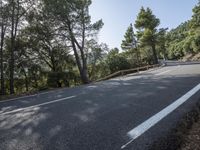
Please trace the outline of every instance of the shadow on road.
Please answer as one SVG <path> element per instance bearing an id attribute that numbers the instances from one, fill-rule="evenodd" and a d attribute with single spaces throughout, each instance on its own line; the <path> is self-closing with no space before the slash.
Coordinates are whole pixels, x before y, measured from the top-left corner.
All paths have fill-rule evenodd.
<path id="1" fill-rule="evenodd" d="M 0 104 L 0 149 L 8 150 L 21 149 L 44 149 L 53 150 L 57 149 L 62 150 L 88 150 L 101 149 L 108 150 L 113 149 L 117 150 L 127 141 L 126 132 L 163 108 L 171 103 L 193 87 L 200 82 L 199 75 L 176 75 L 168 77 L 156 77 L 149 73 L 149 75 L 143 78 L 126 80 L 115 79 L 82 87 L 81 87 L 76 91 L 71 90 L 73 94 L 79 95 L 77 98 L 69 101 L 64 101 L 57 103 L 20 111 L 20 112 L 3 115 L 2 114 L 16 108 L 22 103 L 30 104 L 32 102 L 20 101 L 11 106 L 7 106 L 4 104 Z M 63 93 L 70 91 L 65 90 Z"/>

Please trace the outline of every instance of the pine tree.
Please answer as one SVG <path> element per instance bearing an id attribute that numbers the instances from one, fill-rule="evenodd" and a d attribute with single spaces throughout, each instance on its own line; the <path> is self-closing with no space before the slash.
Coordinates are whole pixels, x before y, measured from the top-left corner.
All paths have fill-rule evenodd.
<path id="1" fill-rule="evenodd" d="M 62 0 L 54 1 L 56 0 L 44 0 L 44 1 L 46 8 L 49 12 L 55 21 L 56 24 L 60 24 L 60 28 L 59 26 L 60 31 L 71 45 L 76 61 L 79 71 L 82 82 L 85 84 L 89 83 L 88 69 L 87 62 L 87 53 L 86 43 L 92 38 L 97 35 L 100 29 L 102 28 L 103 24 L 102 20 L 97 21 L 96 23 L 92 23 L 91 21 L 91 17 L 89 13 L 89 7 L 92 3 L 91 0 L 79 0 L 75 1 L 69 0 L 64 1 Z"/>
<path id="2" fill-rule="evenodd" d="M 124 36 L 124 40 L 122 42 L 121 47 L 123 50 L 127 50 L 131 51 L 136 54 L 137 60 L 137 65 L 141 64 L 140 63 L 140 59 L 139 61 L 140 57 L 140 53 L 139 50 L 137 46 L 137 40 L 133 29 L 133 25 L 131 23 L 127 30 Z"/>
<path id="3" fill-rule="evenodd" d="M 142 7 L 137 17 L 137 19 L 135 23 L 135 27 L 139 30 L 138 31 L 137 35 L 139 39 L 141 44 L 146 46 L 150 46 L 152 49 L 153 54 L 153 58 L 154 64 L 157 64 L 158 62 L 157 54 L 156 49 L 156 36 L 157 30 L 156 28 L 160 23 L 159 19 L 154 15 L 153 14 L 150 8 L 147 8 L 146 10 Z"/>

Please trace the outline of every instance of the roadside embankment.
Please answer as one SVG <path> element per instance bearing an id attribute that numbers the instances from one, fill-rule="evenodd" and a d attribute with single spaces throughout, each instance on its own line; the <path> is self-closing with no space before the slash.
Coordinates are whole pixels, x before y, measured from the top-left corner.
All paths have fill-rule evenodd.
<path id="1" fill-rule="evenodd" d="M 167 137 L 163 137 L 158 141 L 153 144 L 150 148 L 150 150 L 193 150 L 200 150 L 200 101 L 196 106 L 181 119 L 175 128 L 171 130 Z"/>

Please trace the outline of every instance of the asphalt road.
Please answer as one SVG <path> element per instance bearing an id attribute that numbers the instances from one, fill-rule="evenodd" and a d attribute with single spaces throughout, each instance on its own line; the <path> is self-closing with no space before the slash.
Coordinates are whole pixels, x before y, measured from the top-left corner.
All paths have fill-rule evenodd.
<path id="1" fill-rule="evenodd" d="M 133 140 L 128 133 L 171 104 L 176 101 L 200 83 L 200 64 L 196 64 L 180 65 L 176 64 L 157 69 L 151 70 L 135 75 L 129 75 L 97 83 L 92 84 L 69 89 L 62 89 L 21 98 L 0 102 L 0 150 L 119 150 L 125 145 L 124 150 L 147 150 L 151 145 L 162 137 L 168 134 L 184 114 L 188 112 L 200 99 L 200 91 L 198 90 L 189 97 L 185 96 L 182 98 L 187 98 L 187 101 L 153 125 L 143 133 Z"/>

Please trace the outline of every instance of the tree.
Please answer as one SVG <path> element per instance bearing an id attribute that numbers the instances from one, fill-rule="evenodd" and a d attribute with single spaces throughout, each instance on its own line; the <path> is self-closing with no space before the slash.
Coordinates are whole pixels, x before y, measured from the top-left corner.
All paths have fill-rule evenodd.
<path id="1" fill-rule="evenodd" d="M 139 39 L 141 44 L 145 46 L 151 46 L 154 60 L 154 64 L 157 64 L 158 62 L 157 54 L 156 49 L 156 45 L 157 35 L 156 37 L 157 30 L 156 28 L 160 23 L 159 19 L 154 15 L 153 14 L 149 7 L 146 10 L 142 7 L 137 17 L 135 24 L 135 26 L 138 30 L 138 31 L 137 35 Z"/>
<path id="2" fill-rule="evenodd" d="M 10 94 L 14 94 L 15 93 L 14 88 L 14 80 L 15 62 L 15 52 L 17 52 L 16 45 L 16 39 L 19 33 L 20 25 L 24 22 L 25 16 L 29 10 L 33 7 L 33 2 L 30 0 L 7 0 L 8 6 L 10 10 L 9 11 L 9 18 L 11 27 L 10 30 L 10 53 L 9 70 L 10 78 L 9 76 L 10 84 L 9 82 L 10 90 Z"/>
<path id="3" fill-rule="evenodd" d="M 124 40 L 122 42 L 121 47 L 123 50 L 127 50 L 136 54 L 137 64 L 138 67 L 140 64 L 140 54 L 138 46 L 138 42 L 134 33 L 132 24 L 131 23 L 127 30 L 124 36 Z"/>
<path id="4" fill-rule="evenodd" d="M 193 15 L 191 19 L 179 25 L 177 28 L 173 29 L 167 33 L 167 43 L 166 41 L 167 47 L 168 55 L 170 59 L 182 59 L 182 58 L 187 55 L 190 56 L 196 55 L 194 54 L 199 53 L 200 49 L 200 34 L 199 30 L 200 20 L 200 2 L 194 7 L 193 11 Z"/>
<path id="5" fill-rule="evenodd" d="M 158 38 L 157 42 L 158 40 L 157 44 L 158 42 L 157 46 L 160 53 L 158 54 L 163 55 L 161 56 L 165 59 L 163 60 L 167 60 L 167 55 L 166 44 L 167 38 L 166 33 L 168 29 L 169 28 L 161 28 L 157 34 L 157 40 Z"/>
<path id="6" fill-rule="evenodd" d="M 6 4 L 1 0 L 0 3 L 0 67 L 1 73 L 0 71 L 1 77 L 1 88 L 0 95 L 5 95 L 5 83 L 4 79 L 5 81 L 4 76 L 4 55 L 3 51 L 4 47 L 5 36 L 8 26 L 8 8 Z"/>
<path id="7" fill-rule="evenodd" d="M 35 12 L 31 13 L 28 20 L 30 25 L 26 28 L 24 36 L 28 37 L 29 41 L 26 43 L 33 43 L 29 45 L 29 47 L 33 53 L 37 54 L 38 60 L 39 61 L 45 66 L 51 70 L 48 74 L 48 83 L 53 80 L 49 79 L 49 78 L 53 78 L 55 79 L 57 84 L 49 84 L 50 86 L 54 85 L 54 87 L 60 87 L 62 86 L 59 80 L 63 80 L 67 81 L 67 73 L 71 72 L 72 68 L 75 64 L 73 56 L 70 54 L 71 52 L 64 39 L 59 36 L 58 35 L 56 31 L 56 25 L 48 16 L 48 12 L 43 9 L 45 8 L 40 6 L 41 8 L 38 14 Z M 65 78 L 66 79 L 61 79 L 61 78 Z"/>
<path id="8" fill-rule="evenodd" d="M 191 24 L 192 28 L 199 28 L 200 26 L 200 0 L 197 5 L 193 8 L 193 15 L 191 20 Z"/>
<path id="9" fill-rule="evenodd" d="M 128 69 L 130 69 L 130 64 L 126 58 L 124 57 L 123 56 L 123 55 L 119 53 L 119 49 L 117 48 L 113 48 L 115 49 L 111 49 L 107 56 L 106 61 L 110 70 L 110 73 L 113 73 L 117 71 Z"/>
<path id="10" fill-rule="evenodd" d="M 87 62 L 87 57 L 86 43 L 97 34 L 100 29 L 102 28 L 103 24 L 102 20 L 100 20 L 93 24 L 91 22 L 91 18 L 89 14 L 89 7 L 91 4 L 91 0 L 75 0 L 77 1 L 69 0 L 64 1 L 62 0 L 57 0 L 59 1 L 51 0 L 44 0 L 45 5 L 46 9 L 50 13 L 51 13 L 50 17 L 54 17 L 53 18 L 59 27 L 58 26 L 59 32 L 59 34 L 66 38 L 66 39 L 68 43 L 72 49 L 74 54 L 81 78 L 83 83 L 89 83 L 88 71 Z"/>
<path id="11" fill-rule="evenodd" d="M 102 62 L 103 60 L 104 62 L 104 56 L 105 58 L 107 51 L 108 53 L 108 46 L 105 44 L 104 43 L 98 44 L 98 42 L 94 40 L 92 40 L 88 42 L 86 48 L 87 46 L 88 51 L 88 55 L 87 57 L 89 69 L 88 70 L 90 79 L 94 79 L 93 80 L 97 78 L 98 76 L 98 72 L 100 68 L 98 67 Z"/>

